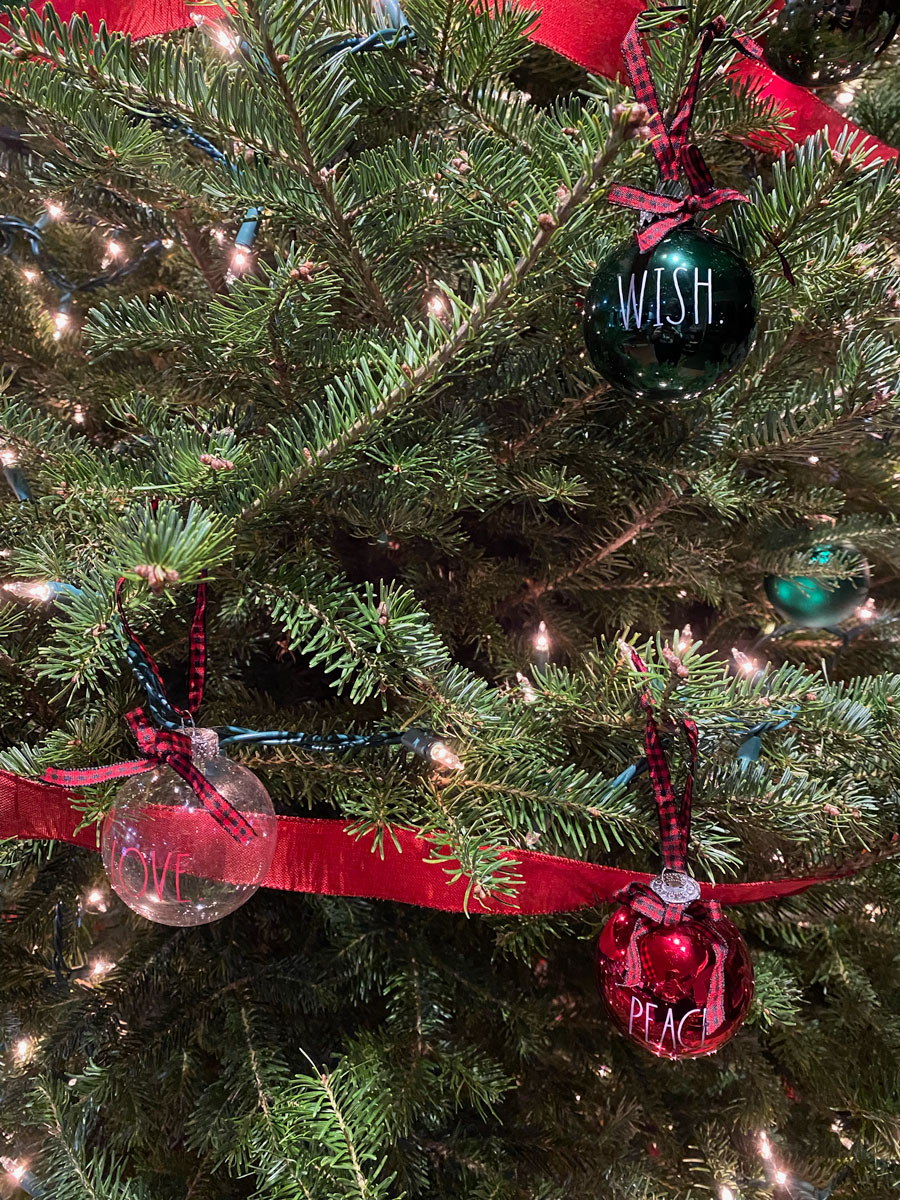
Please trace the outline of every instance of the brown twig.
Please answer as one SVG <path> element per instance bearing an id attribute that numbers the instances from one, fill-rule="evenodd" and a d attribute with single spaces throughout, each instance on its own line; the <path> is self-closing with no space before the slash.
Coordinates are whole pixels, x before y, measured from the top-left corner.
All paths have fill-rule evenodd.
<path id="1" fill-rule="evenodd" d="M 612 539 L 595 550 L 582 561 L 547 581 L 533 581 L 529 583 L 527 590 L 519 599 L 519 603 L 536 600 L 546 593 L 557 589 L 589 571 L 620 549 L 647 529 L 680 498 L 681 494 L 667 487 L 655 504 L 643 512 L 629 525 Z"/>
<path id="2" fill-rule="evenodd" d="M 442 367 L 454 359 L 466 342 L 477 334 L 495 312 L 504 306 L 515 287 L 526 277 L 550 242 L 558 228 L 565 224 L 602 178 L 617 152 L 622 140 L 622 130 L 614 129 L 602 149 L 596 154 L 591 166 L 561 200 L 552 214 L 546 214 L 528 249 L 495 288 L 459 327 L 454 335 L 402 383 L 345 430 L 314 453 L 308 452 L 306 462 L 275 487 L 260 495 L 238 515 L 238 522 L 248 521 L 268 505 L 284 497 L 317 470 L 330 462 L 419 389 L 432 380 Z"/>

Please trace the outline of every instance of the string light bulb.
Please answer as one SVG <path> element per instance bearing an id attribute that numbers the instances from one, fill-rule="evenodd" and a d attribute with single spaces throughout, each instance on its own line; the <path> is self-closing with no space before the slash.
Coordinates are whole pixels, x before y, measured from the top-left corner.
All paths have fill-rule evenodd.
<path id="1" fill-rule="evenodd" d="M 737 670 L 742 674 L 749 677 L 757 673 L 760 669 L 758 663 L 752 658 L 741 651 L 737 648 L 732 648 L 732 656 Z"/>
<path id="2" fill-rule="evenodd" d="M 862 622 L 867 622 L 877 618 L 877 613 L 874 600 L 870 598 L 864 604 L 857 607 L 855 611 L 856 619 Z"/>
<path id="3" fill-rule="evenodd" d="M 759 1135 L 759 1152 L 762 1158 L 766 1160 L 771 1160 L 772 1156 L 772 1150 L 767 1133 L 763 1131 Z"/>
<path id="4" fill-rule="evenodd" d="M 539 654 L 548 654 L 550 650 L 550 640 L 545 621 L 540 621 L 534 640 L 534 649 Z"/>
<path id="5" fill-rule="evenodd" d="M 526 675 L 521 672 L 517 672 L 516 679 L 522 694 L 523 703 L 530 704 L 535 703 L 538 697 L 536 692 L 531 682 Z"/>
<path id="6" fill-rule="evenodd" d="M 101 958 L 94 961 L 91 965 L 91 975 L 95 978 L 101 978 L 110 972 L 116 964 Z"/>
<path id="7" fill-rule="evenodd" d="M 34 1042 L 30 1037 L 24 1036 L 16 1041 L 14 1048 L 14 1057 L 17 1062 L 22 1064 L 28 1061 L 32 1054 Z"/>
<path id="8" fill-rule="evenodd" d="M 22 601 L 31 601 L 42 604 L 47 602 L 52 598 L 54 590 L 48 582 L 36 581 L 29 582 L 15 580 L 2 583 L 2 589 L 15 598 Z"/>
<path id="9" fill-rule="evenodd" d="M 788 1176 L 784 1170 L 779 1169 L 775 1173 L 775 1179 L 777 1184 L 782 1187 L 786 1184 Z"/>
<path id="10" fill-rule="evenodd" d="M 0 465 L 7 467 L 14 466 L 18 461 L 19 456 L 16 450 L 11 447 L 5 446 L 0 449 Z"/>
<path id="11" fill-rule="evenodd" d="M 240 246 L 236 246 L 233 251 L 231 257 L 230 268 L 232 272 L 237 273 L 245 271 L 249 268 L 251 261 L 251 253 L 244 247 Z"/>
<path id="12" fill-rule="evenodd" d="M 54 220 L 59 220 L 63 219 L 65 215 L 65 211 L 62 205 L 54 201 L 49 201 L 46 205 L 46 212 L 49 217 Z"/>
<path id="13" fill-rule="evenodd" d="M 722 1185 L 720 1189 L 720 1200 L 735 1200 L 734 1193 L 730 1187 L 726 1185 Z"/>
<path id="14" fill-rule="evenodd" d="M 86 412 L 83 406 L 79 404 L 76 404 L 73 409 L 72 418 L 73 424 L 82 425 L 86 422 Z"/>
<path id="15" fill-rule="evenodd" d="M 108 912 L 108 898 L 106 893 L 100 888 L 92 888 L 83 899 L 83 907 L 91 911 L 103 913 Z"/>
<path id="16" fill-rule="evenodd" d="M 405 732 L 401 738 L 401 744 L 410 751 L 446 771 L 458 771 L 463 769 L 464 765 L 462 761 L 456 754 L 442 739 L 421 730 L 412 729 Z"/>
<path id="17" fill-rule="evenodd" d="M 27 1172 L 27 1164 L 22 1162 L 18 1162 L 6 1156 L 0 1156 L 0 1164 L 6 1172 L 9 1177 L 17 1184 L 21 1182 Z"/>
<path id="18" fill-rule="evenodd" d="M 114 238 L 110 238 L 106 244 L 106 249 L 107 253 L 111 259 L 117 259 L 123 256 L 125 252 L 124 246 Z"/>
<path id="19" fill-rule="evenodd" d="M 813 454 L 808 456 L 807 461 L 810 465 L 815 465 L 819 463 L 820 459 L 818 455 Z"/>
<path id="20" fill-rule="evenodd" d="M 23 268 L 22 273 L 23 277 L 29 282 L 34 282 L 38 277 L 38 271 L 32 268 Z"/>
<path id="21" fill-rule="evenodd" d="M 221 24 L 216 24 L 211 31 L 211 36 L 216 43 L 229 54 L 234 54 L 240 45 L 240 39 L 237 34 Z"/>
<path id="22" fill-rule="evenodd" d="M 430 314 L 437 319 L 442 318 L 447 312 L 448 307 L 446 299 L 440 293 L 434 293 L 428 298 L 427 307 Z"/>

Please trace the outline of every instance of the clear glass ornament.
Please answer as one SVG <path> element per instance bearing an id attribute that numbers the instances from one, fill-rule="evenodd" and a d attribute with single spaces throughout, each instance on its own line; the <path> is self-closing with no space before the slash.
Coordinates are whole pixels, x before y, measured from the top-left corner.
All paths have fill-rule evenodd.
<path id="1" fill-rule="evenodd" d="M 114 807 L 107 815 L 102 829 L 101 854 L 114 891 L 133 911 L 153 921 L 174 926 L 190 926 L 214 922 L 237 909 L 255 893 L 270 869 L 277 837 L 277 819 L 267 791 L 251 771 L 221 755 L 215 730 L 190 728 L 194 762 L 220 794 L 248 820 L 256 835 L 243 846 L 220 826 L 188 784 L 167 764 L 129 778 L 117 793 Z"/>

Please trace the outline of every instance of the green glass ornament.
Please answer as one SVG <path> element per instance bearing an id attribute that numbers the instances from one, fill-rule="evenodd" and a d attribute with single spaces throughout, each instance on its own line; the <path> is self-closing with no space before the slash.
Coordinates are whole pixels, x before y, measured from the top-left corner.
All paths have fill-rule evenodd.
<path id="1" fill-rule="evenodd" d="M 764 579 L 764 589 L 772 605 L 785 620 L 799 627 L 813 629 L 838 625 L 852 616 L 856 608 L 865 602 L 868 593 L 870 574 L 868 563 L 851 544 L 823 544 L 813 548 L 809 556 L 811 563 L 825 565 L 837 558 L 854 557 L 860 564 L 850 577 L 812 577 L 804 576 L 784 577 L 769 575 Z"/>
<path id="2" fill-rule="evenodd" d="M 674 229 L 653 250 L 641 252 L 635 238 L 615 250 L 599 268 L 589 288 L 584 309 L 584 332 L 588 352 L 599 373 L 610 383 L 637 396 L 678 398 L 697 395 L 712 388 L 747 357 L 755 337 L 758 304 L 753 276 L 743 259 L 721 239 L 690 226 Z"/>
<path id="3" fill-rule="evenodd" d="M 767 36 L 765 50 L 768 63 L 779 74 L 793 83 L 812 88 L 825 87 L 853 78 L 877 59 L 892 40 L 900 23 L 900 0 L 786 0 Z"/>

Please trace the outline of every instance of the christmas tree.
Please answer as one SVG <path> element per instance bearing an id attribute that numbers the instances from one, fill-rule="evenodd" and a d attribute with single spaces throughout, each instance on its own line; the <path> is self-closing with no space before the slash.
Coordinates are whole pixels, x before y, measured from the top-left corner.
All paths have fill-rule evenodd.
<path id="1" fill-rule="evenodd" d="M 741 82 L 734 29 L 760 38 L 769 21 L 744 0 L 647 13 L 639 32 L 661 106 L 536 44 L 533 11 L 457 0 L 237 2 L 186 16 L 183 30 L 135 41 L 86 18 L 10 8 L 1 56 L 0 451 L 8 487 L 0 500 L 0 813 L 19 779 L 71 778 L 72 843 L 0 822 L 0 1197 L 88 1200 L 560 1200 L 564 1197 L 889 1200 L 900 1178 L 900 882 L 896 872 L 900 706 L 896 311 L 898 172 L 862 138 L 822 131 L 795 144 L 785 104 Z M 847 876 L 726 912 L 750 950 L 756 989 L 745 1021 L 715 1053 L 676 1062 L 621 1034 L 598 992 L 593 954 L 612 908 L 588 895 L 529 911 L 530 863 L 557 872 L 540 855 L 651 875 L 660 867 L 655 745 L 680 789 L 695 779 L 688 869 L 702 884 Z M 264 798 L 244 841 L 199 805 L 191 844 L 225 839 L 231 864 L 189 900 L 180 867 L 100 839 L 100 824 L 127 788 L 135 826 L 171 792 L 212 806 L 266 788 L 297 860 L 334 886 L 262 886 L 240 855 L 272 856 Z M 861 88 L 836 73 L 828 99 L 887 142 L 898 139 L 898 71 L 880 32 Z M 180 728 L 188 711 L 248 772 L 201 795 Z M 701 47 L 704 53 L 691 134 L 707 164 L 675 145 L 668 181 L 659 159 Z M 76 772 L 136 759 L 125 715 L 141 705 L 141 773 L 81 788 Z M 196 925 L 137 915 L 176 886 Z M 189 614 L 206 587 L 206 694 L 199 705 L 199 636 Z M 731 307 L 713 330 L 713 270 L 722 277 L 733 263 Z M 338 879 L 346 852 L 371 884 Z M 650 193 L 628 209 L 616 187 Z M 697 922 L 721 927 L 704 900 Z"/>

